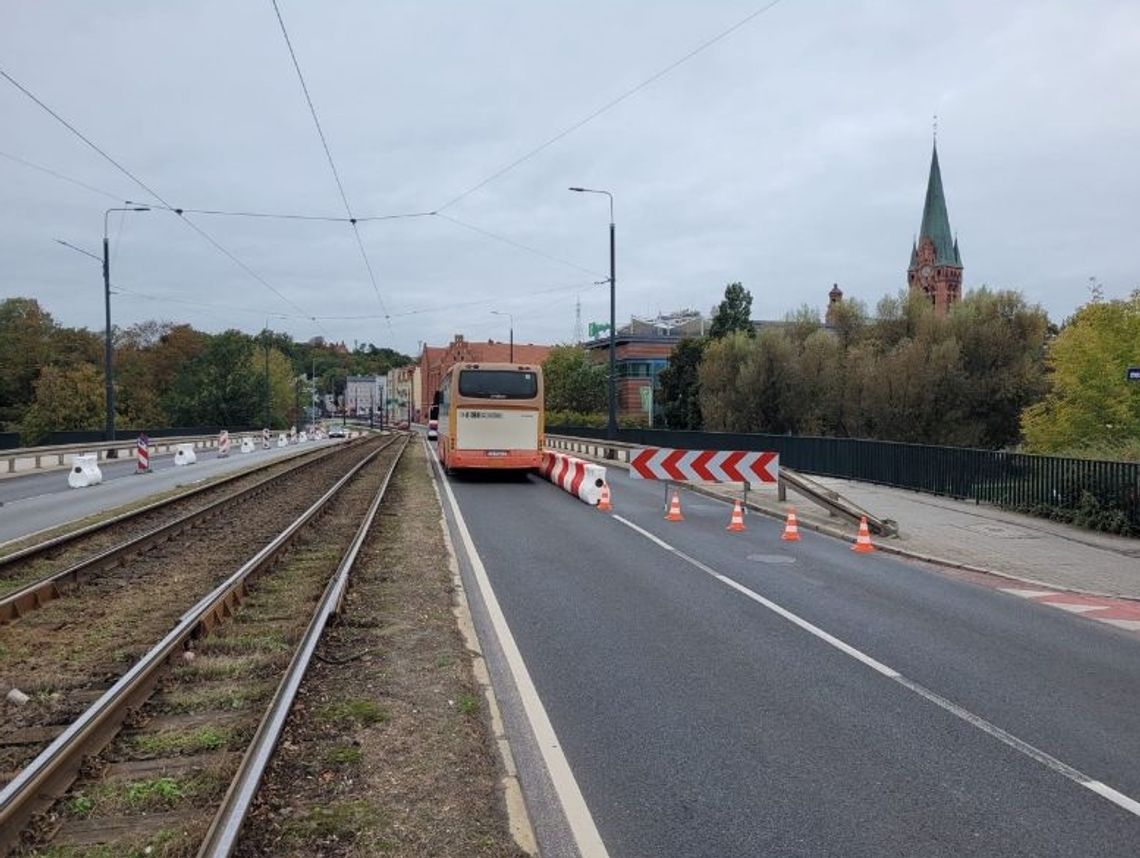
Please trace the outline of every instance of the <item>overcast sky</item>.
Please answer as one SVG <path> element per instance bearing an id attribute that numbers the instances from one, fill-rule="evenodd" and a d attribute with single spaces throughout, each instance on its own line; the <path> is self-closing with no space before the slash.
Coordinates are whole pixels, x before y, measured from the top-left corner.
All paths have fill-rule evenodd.
<path id="1" fill-rule="evenodd" d="M 569 341 L 580 298 L 583 324 L 607 318 L 608 216 L 605 197 L 569 193 L 570 184 L 609 189 L 616 197 L 618 318 L 716 304 L 728 281 L 741 280 L 754 294 L 753 318 L 779 318 L 804 303 L 822 308 L 832 282 L 870 304 L 904 286 L 911 240 L 920 223 L 934 113 L 951 226 L 959 236 L 967 285 L 1020 288 L 1059 322 L 1087 298 L 1090 276 L 1115 298 L 1139 286 L 1140 2 L 1090 2 L 785 0 L 509 172 L 449 205 L 455 198 L 763 6 L 763 2 L 344 2 L 278 1 L 354 216 L 436 211 L 507 240 L 495 239 L 439 216 L 358 224 L 380 293 L 374 291 L 349 223 L 187 216 L 265 282 L 257 280 L 171 213 L 155 211 L 110 217 L 114 318 L 121 325 L 152 318 L 189 322 L 202 329 L 275 330 L 417 350 L 420 340 L 443 345 L 453 334 L 506 340 L 509 311 L 520 343 Z M 6 0 L 0 67 L 176 207 L 344 216 L 345 212 L 270 0 L 179 3 Z M 120 200 L 155 201 L 6 80 L 0 79 L 0 296 L 36 297 L 61 323 L 102 329 L 103 309 L 99 263 L 54 243 L 59 238 L 98 254 L 104 209 Z M 12 160 L 19 158 L 107 192 L 107 197 Z"/>

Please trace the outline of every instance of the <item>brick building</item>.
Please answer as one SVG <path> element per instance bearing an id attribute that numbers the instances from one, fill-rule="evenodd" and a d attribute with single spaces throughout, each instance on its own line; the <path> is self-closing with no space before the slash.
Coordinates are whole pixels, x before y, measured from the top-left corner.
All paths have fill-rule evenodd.
<path id="1" fill-rule="evenodd" d="M 933 151 L 920 231 L 917 240 L 913 245 L 907 273 L 908 286 L 912 293 L 920 291 L 932 303 L 940 314 L 945 314 L 951 305 L 960 299 L 963 268 L 957 240 L 951 232 L 939 165 L 936 144 Z"/>
<path id="2" fill-rule="evenodd" d="M 420 418 L 424 420 L 445 373 L 456 363 L 465 362 L 488 363 L 509 361 L 511 356 L 511 344 L 490 340 L 483 342 L 467 341 L 462 334 L 456 334 L 449 345 L 442 347 L 424 346 L 418 366 L 422 380 L 417 396 Z M 515 343 L 513 347 L 514 363 L 521 365 L 542 365 L 553 346 Z"/>

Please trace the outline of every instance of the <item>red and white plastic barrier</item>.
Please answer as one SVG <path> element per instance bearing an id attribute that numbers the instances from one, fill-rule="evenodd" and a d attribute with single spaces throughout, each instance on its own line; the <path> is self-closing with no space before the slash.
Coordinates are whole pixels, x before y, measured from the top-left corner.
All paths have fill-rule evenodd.
<path id="1" fill-rule="evenodd" d="M 136 444 L 136 473 L 143 474 L 150 472 L 149 453 L 149 440 L 146 434 L 142 433 L 138 437 Z"/>
<path id="2" fill-rule="evenodd" d="M 606 482 L 606 467 L 558 451 L 544 450 L 539 471 L 541 476 L 590 505 L 597 505 L 600 500 L 602 487 Z"/>
<path id="3" fill-rule="evenodd" d="M 218 457 L 221 458 L 228 457 L 230 453 L 231 441 L 228 431 L 223 429 L 219 432 L 218 447 Z"/>

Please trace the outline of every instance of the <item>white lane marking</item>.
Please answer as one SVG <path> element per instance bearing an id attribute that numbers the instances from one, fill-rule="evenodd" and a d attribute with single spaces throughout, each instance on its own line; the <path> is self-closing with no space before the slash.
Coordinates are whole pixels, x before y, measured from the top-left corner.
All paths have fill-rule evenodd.
<path id="1" fill-rule="evenodd" d="M 1110 624 L 1117 627 L 1132 631 L 1140 631 L 1140 620 L 1115 619 L 1109 618 L 1096 618 L 1101 622 Z"/>
<path id="2" fill-rule="evenodd" d="M 1107 609 L 1113 607 L 1110 605 L 1098 605 L 1072 604 L 1053 602 L 1049 603 L 1042 603 L 1057 608 L 1073 613 L 1082 613 Z"/>
<path id="3" fill-rule="evenodd" d="M 1140 816 L 1140 803 L 1002 729 L 988 720 L 941 696 L 917 682 L 906 677 L 793 613 L 654 536 L 642 528 L 615 514 L 611 517 L 658 544 L 684 561 L 784 618 L 939 707 L 1061 775 L 1097 794 L 1136 816 Z"/>
<path id="4" fill-rule="evenodd" d="M 1050 596 L 1058 595 L 1058 591 L 1050 591 L 1029 589 L 1017 588 L 997 588 L 1001 592 L 1029 599 Z"/>
<path id="5" fill-rule="evenodd" d="M 448 480 L 440 480 L 494 629 L 515 682 L 526 714 L 579 851 L 582 858 L 608 858 L 608 853 L 564 753 L 491 585 L 484 566 L 474 544 Z"/>

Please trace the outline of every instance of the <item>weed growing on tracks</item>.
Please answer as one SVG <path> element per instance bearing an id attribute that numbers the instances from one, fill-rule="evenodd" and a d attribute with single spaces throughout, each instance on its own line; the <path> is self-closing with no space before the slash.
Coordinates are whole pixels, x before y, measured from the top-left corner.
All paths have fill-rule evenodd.
<path id="1" fill-rule="evenodd" d="M 384 819 L 378 808 L 364 800 L 331 803 L 311 808 L 298 818 L 284 824 L 283 831 L 286 841 L 309 843 L 316 841 L 337 841 L 341 843 L 350 843 L 363 836 L 369 835 L 384 824 Z M 372 846 L 383 849 L 382 842 L 373 842 Z"/>
<path id="2" fill-rule="evenodd" d="M 244 710 L 268 698 L 274 688 L 270 683 L 261 683 L 239 689 L 228 686 L 210 688 L 179 688 L 161 700 L 163 710 L 175 714 L 183 714 L 214 710 Z"/>
<path id="3" fill-rule="evenodd" d="M 479 707 L 479 701 L 477 697 L 471 694 L 464 693 L 458 698 L 457 705 L 458 710 L 465 715 L 472 715 L 478 711 Z"/>
<path id="4" fill-rule="evenodd" d="M 334 745 L 325 752 L 322 758 L 324 763 L 331 765 L 351 765 L 360 762 L 362 755 L 362 751 L 358 746 L 352 745 Z"/>
<path id="5" fill-rule="evenodd" d="M 173 678 L 179 681 L 241 679 L 269 675 L 273 672 L 271 661 L 257 656 L 207 656 L 198 658 L 191 664 L 178 666 L 173 671 Z"/>
<path id="6" fill-rule="evenodd" d="M 339 703 L 326 705 L 318 713 L 323 720 L 341 723 L 354 723 L 363 726 L 368 726 L 386 721 L 389 717 L 387 711 L 378 704 L 372 701 L 361 699 L 350 699 Z"/>
<path id="7" fill-rule="evenodd" d="M 235 730 L 226 727 L 205 726 L 189 731 L 172 731 L 138 735 L 130 738 L 130 744 L 133 749 L 148 757 L 156 757 L 177 754 L 192 754 L 223 749 L 232 746 L 240 749 L 244 738 Z"/>

